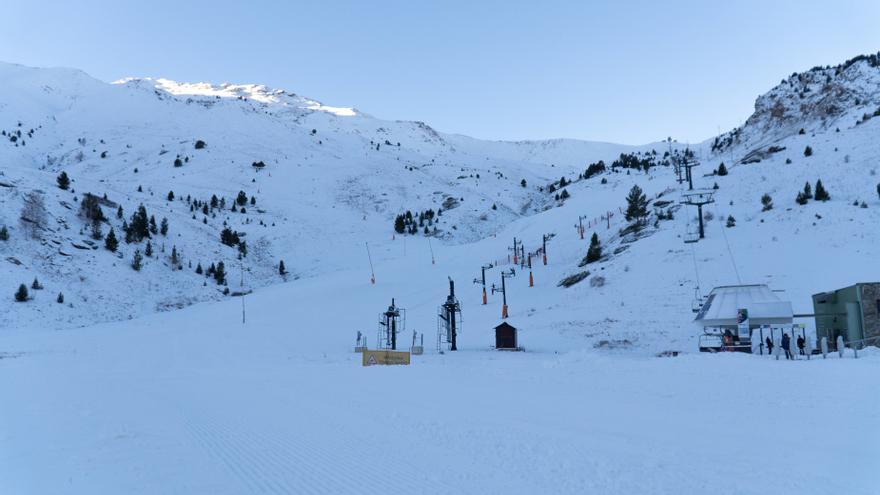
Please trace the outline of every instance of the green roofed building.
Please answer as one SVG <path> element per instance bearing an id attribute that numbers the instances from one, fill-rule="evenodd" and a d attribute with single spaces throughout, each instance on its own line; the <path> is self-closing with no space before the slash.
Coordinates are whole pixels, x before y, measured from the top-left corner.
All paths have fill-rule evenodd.
<path id="1" fill-rule="evenodd" d="M 817 338 L 827 337 L 830 342 L 835 342 L 838 336 L 842 336 L 846 343 L 861 341 L 865 339 L 873 339 L 865 343 L 871 345 L 880 345 L 880 282 L 873 283 L 859 283 L 845 288 L 813 295 L 813 301 L 816 325 L 816 332 Z"/>

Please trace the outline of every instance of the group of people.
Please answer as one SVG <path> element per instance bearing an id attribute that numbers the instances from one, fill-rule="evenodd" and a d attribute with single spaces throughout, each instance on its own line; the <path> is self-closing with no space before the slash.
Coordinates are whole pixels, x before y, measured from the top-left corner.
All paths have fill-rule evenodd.
<path id="1" fill-rule="evenodd" d="M 791 360 L 796 359 L 791 349 L 791 339 L 788 333 L 782 335 L 781 343 L 781 347 L 785 353 L 786 360 Z M 796 343 L 800 355 L 805 355 L 805 348 L 806 342 L 803 336 L 797 336 Z M 769 355 L 772 355 L 774 344 L 769 335 L 765 340 Z"/>

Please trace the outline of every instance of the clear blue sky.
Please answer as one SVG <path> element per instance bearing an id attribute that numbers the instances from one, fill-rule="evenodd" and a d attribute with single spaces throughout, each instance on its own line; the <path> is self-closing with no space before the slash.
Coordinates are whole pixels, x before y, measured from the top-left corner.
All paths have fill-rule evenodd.
<path id="1" fill-rule="evenodd" d="M 439 130 L 492 139 L 520 139 L 568 137 L 636 144 L 668 137 L 694 142 L 740 124 L 751 112 L 755 98 L 790 73 L 880 50 L 880 1 L 620 1 L 614 2 L 568 1 L 348 1 L 314 0 L 308 2 L 212 1 L 46 1 L 0 0 L 0 60 L 28 65 L 77 67 L 106 82 L 127 76 L 165 77 L 182 81 L 255 82 L 286 89 L 338 106 L 352 106 L 381 118 L 424 120 Z"/>

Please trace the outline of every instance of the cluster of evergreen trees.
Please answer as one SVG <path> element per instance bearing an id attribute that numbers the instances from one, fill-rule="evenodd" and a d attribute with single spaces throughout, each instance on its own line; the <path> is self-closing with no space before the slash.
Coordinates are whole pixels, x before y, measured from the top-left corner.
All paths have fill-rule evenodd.
<path id="1" fill-rule="evenodd" d="M 213 194 L 209 200 L 204 200 L 194 199 L 187 195 L 186 201 L 195 218 L 195 211 L 200 211 L 206 218 L 208 214 L 213 214 L 215 210 L 225 210 L 227 205 L 227 199 L 222 197 L 218 198 L 217 194 Z M 256 198 L 253 196 L 248 197 L 244 191 L 239 191 L 238 195 L 230 201 L 231 205 L 229 211 L 247 213 L 245 206 L 249 203 L 252 207 L 256 205 Z M 168 196 L 169 201 L 173 200 L 173 190 Z M 205 217 L 204 223 L 208 223 Z"/>
<path id="2" fill-rule="evenodd" d="M 396 216 L 394 223 L 394 230 L 399 234 L 407 234 L 416 235 L 421 228 L 426 236 L 432 232 L 429 227 L 433 226 L 436 217 L 441 216 L 442 210 L 438 209 L 436 213 L 432 208 L 418 213 L 418 217 L 414 216 L 412 212 L 408 210 L 404 213 Z M 436 232 L 437 229 L 435 225 L 432 231 Z"/>
<path id="3" fill-rule="evenodd" d="M 621 153 L 618 158 L 612 162 L 611 166 L 612 170 L 619 168 L 641 170 L 647 172 L 650 168 L 658 165 L 655 154 L 638 155 L 634 153 Z"/>
<path id="4" fill-rule="evenodd" d="M 798 193 L 796 197 L 796 202 L 801 205 L 805 205 L 810 199 L 814 199 L 817 201 L 826 201 L 830 200 L 830 195 L 824 187 L 821 180 L 817 180 L 815 188 L 815 195 L 813 192 L 809 182 L 806 183 L 803 190 Z"/>
<path id="5" fill-rule="evenodd" d="M 225 265 L 222 260 L 216 263 L 212 263 L 204 273 L 206 277 L 212 277 L 218 285 L 222 285 L 226 284 L 227 280 Z M 203 270 L 201 264 L 199 263 L 194 271 L 198 274 L 203 274 Z"/>
<path id="6" fill-rule="evenodd" d="M 135 213 L 133 213 L 129 221 L 123 223 L 122 229 L 125 234 L 125 239 L 126 243 L 138 243 L 155 235 L 161 235 L 166 236 L 168 231 L 168 221 L 164 217 L 161 222 L 161 228 L 156 221 L 155 216 L 147 214 L 145 206 L 141 203 Z"/>
<path id="7" fill-rule="evenodd" d="M 606 171 L 606 166 L 603 160 L 600 160 L 597 162 L 589 164 L 582 176 L 583 179 L 588 179 L 594 176 L 602 173 Z"/>

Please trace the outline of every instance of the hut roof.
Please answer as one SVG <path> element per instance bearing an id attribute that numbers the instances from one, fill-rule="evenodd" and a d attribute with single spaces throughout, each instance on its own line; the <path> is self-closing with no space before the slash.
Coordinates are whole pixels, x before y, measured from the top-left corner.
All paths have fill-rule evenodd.
<path id="1" fill-rule="evenodd" d="M 790 324 L 793 320 L 793 312 L 791 302 L 782 300 L 765 284 L 752 285 L 728 286 L 717 287 L 711 291 L 706 301 L 703 305 L 694 321 L 702 327 L 736 325 L 738 309 L 744 308 L 748 310 L 750 324 L 756 325 L 783 324 Z"/>

